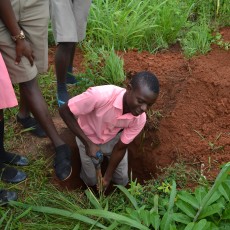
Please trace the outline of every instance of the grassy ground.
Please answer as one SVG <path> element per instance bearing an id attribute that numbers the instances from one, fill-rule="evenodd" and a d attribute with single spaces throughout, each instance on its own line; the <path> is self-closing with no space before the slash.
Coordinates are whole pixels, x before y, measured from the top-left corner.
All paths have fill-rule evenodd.
<path id="1" fill-rule="evenodd" d="M 31 146 L 34 145 L 33 139 L 23 134 L 16 124 L 15 119 L 17 108 L 6 111 L 6 149 L 19 150 L 31 153 L 27 155 L 31 162 L 30 166 L 23 169 L 28 175 L 28 180 L 17 185 L 8 185 L 0 182 L 0 186 L 12 190 L 16 190 L 19 194 L 19 203 L 15 203 L 8 206 L 0 207 L 0 229 L 7 229 L 103 229 L 110 225 L 110 229 L 169 229 L 171 223 L 171 229 L 185 229 L 186 224 L 189 225 L 193 219 L 198 229 L 207 229 L 222 222 L 217 217 L 216 209 L 220 213 L 221 206 L 225 207 L 226 213 L 221 211 L 225 226 L 229 227 L 228 219 L 230 207 L 229 202 L 230 189 L 227 182 L 218 190 L 214 187 L 216 196 L 208 192 L 209 184 L 202 176 L 200 171 L 195 171 L 181 161 L 172 166 L 162 170 L 162 175 L 156 180 L 150 180 L 143 186 L 131 180 L 129 191 L 119 187 L 110 197 L 100 196 L 96 198 L 90 191 L 61 191 L 50 182 L 52 171 L 52 157 L 48 158 L 44 156 L 44 147 L 36 142 L 36 155 L 23 143 L 31 141 Z M 89 76 L 88 80 L 83 82 L 80 91 L 91 85 L 105 83 L 122 84 L 124 74 L 122 61 L 114 54 L 114 50 L 123 50 L 135 48 L 139 50 L 148 50 L 152 52 L 167 48 L 179 40 L 185 53 L 189 57 L 198 53 L 204 53 L 208 51 L 212 41 L 221 41 L 218 37 L 212 37 L 212 31 L 218 31 L 219 26 L 229 25 L 229 19 L 230 7 L 225 0 L 207 1 L 191 0 L 181 1 L 177 0 L 165 1 L 152 0 L 144 1 L 135 0 L 131 1 L 121 1 L 95 0 L 92 5 L 89 19 L 87 39 L 83 45 L 88 63 L 86 67 L 86 72 L 77 77 Z M 40 85 L 52 115 L 57 113 L 55 84 L 52 70 L 40 77 Z M 182 188 L 190 183 L 203 185 L 202 189 L 197 191 L 196 201 L 186 193 L 187 204 L 180 202 L 176 207 L 173 202 L 183 197 L 176 196 L 174 179 L 178 182 L 178 186 Z M 209 201 L 211 195 L 212 201 L 207 204 L 216 206 L 210 206 L 208 218 L 197 219 L 194 215 L 199 210 L 196 202 Z M 176 213 L 181 211 L 180 215 L 170 218 L 173 209 Z M 106 68 L 101 68 L 101 63 L 107 64 Z M 120 78 L 116 80 L 117 72 L 118 68 Z M 54 41 L 50 35 L 49 40 L 50 44 Z M 228 48 L 230 44 L 221 44 Z M 186 229 L 195 229 L 194 226 Z M 108 75 L 113 77 L 107 79 Z M 223 181 L 222 176 L 219 181 Z M 209 225 L 212 221 L 213 225 Z"/>

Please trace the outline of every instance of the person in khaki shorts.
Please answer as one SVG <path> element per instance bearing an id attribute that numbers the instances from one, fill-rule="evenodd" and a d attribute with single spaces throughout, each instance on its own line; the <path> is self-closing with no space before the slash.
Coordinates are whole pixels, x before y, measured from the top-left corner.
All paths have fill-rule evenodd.
<path id="1" fill-rule="evenodd" d="M 57 95 L 58 105 L 60 106 L 68 101 L 69 97 L 66 86 L 66 84 L 76 84 L 77 82 L 75 78 L 72 74 L 73 65 L 73 61 L 75 52 L 76 42 L 80 42 L 85 38 L 87 22 L 87 19 L 91 3 L 91 0 L 50 0 L 50 7 L 52 28 L 55 41 L 57 43 L 57 47 L 55 55 L 55 65 L 57 81 Z"/>
<path id="2" fill-rule="evenodd" d="M 71 160 L 71 152 L 69 148 L 60 137 L 53 123 L 46 103 L 39 88 L 36 77 L 39 72 L 44 72 L 47 68 L 48 52 L 47 47 L 48 43 L 47 34 L 49 15 L 49 4 L 48 0 L 0 0 L 0 52 L 1 52 L 13 84 L 18 83 L 20 92 L 20 105 L 19 112 L 16 119 L 25 127 L 34 126 L 37 133 L 35 134 L 41 134 L 42 130 L 38 130 L 38 125 L 35 119 L 30 116 L 30 110 L 41 125 L 45 132 L 51 140 L 55 149 L 55 159 L 54 166 L 57 177 L 61 180 L 65 180 L 70 176 L 72 171 Z"/>
<path id="3" fill-rule="evenodd" d="M 108 85 L 92 87 L 83 93 L 72 98 L 69 101 L 59 108 L 59 112 L 62 118 L 72 132 L 76 135 L 76 139 L 79 150 L 82 165 L 80 175 L 81 179 L 89 186 L 93 186 L 98 184 L 100 189 L 101 178 L 97 176 L 97 164 L 94 159 L 100 153 L 109 158 L 109 163 L 103 178 L 102 179 L 102 186 L 105 191 L 111 180 L 116 184 L 120 184 L 125 186 L 128 182 L 128 171 L 127 150 L 128 144 L 132 142 L 136 136 L 140 133 L 144 126 L 146 121 L 146 110 L 155 103 L 159 93 L 159 85 L 157 77 L 150 72 L 144 71 L 136 74 L 131 80 L 126 89 L 112 85 Z"/>

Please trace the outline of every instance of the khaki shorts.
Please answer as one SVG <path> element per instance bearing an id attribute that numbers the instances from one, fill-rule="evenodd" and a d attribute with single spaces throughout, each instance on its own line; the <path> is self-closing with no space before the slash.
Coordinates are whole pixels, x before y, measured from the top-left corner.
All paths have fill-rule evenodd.
<path id="1" fill-rule="evenodd" d="M 78 42 L 82 41 L 85 37 L 86 32 L 87 20 L 88 15 L 91 3 L 91 0 L 50 0 L 50 10 L 52 26 L 53 33 L 56 43 L 63 42 Z"/>
<path id="2" fill-rule="evenodd" d="M 82 166 L 81 167 L 80 178 L 89 186 L 93 186 L 97 184 L 97 180 L 95 167 L 92 161 L 91 157 L 89 157 L 86 153 L 84 144 L 82 143 L 78 137 L 76 137 L 76 141 L 79 149 L 80 157 Z M 121 161 L 118 165 L 113 175 L 112 180 L 115 184 L 126 186 L 128 182 L 129 178 L 128 177 L 128 152 L 127 149 L 125 155 Z M 115 138 L 104 144 L 100 145 L 100 149 L 104 156 L 110 159 L 110 157 L 112 153 L 113 148 L 120 138 L 120 134 L 118 134 Z"/>
<path id="3" fill-rule="evenodd" d="M 27 39 L 30 43 L 35 57 L 34 64 L 32 67 L 26 57 L 22 57 L 21 61 L 18 66 L 14 64 L 16 56 L 15 51 L 15 44 L 11 37 L 10 33 L 1 20 L 0 21 L 0 52 L 1 52 L 8 70 L 12 83 L 17 83 L 26 82 L 31 80 L 36 77 L 37 73 L 41 73 L 47 71 L 48 65 L 48 32 L 49 10 L 49 0 L 11 0 L 11 3 L 14 10 L 17 21 L 20 26 L 24 32 Z"/>

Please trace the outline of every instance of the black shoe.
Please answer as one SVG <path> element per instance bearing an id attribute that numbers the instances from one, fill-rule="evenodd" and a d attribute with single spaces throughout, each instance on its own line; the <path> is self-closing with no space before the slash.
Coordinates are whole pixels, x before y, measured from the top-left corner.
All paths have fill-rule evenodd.
<path id="1" fill-rule="evenodd" d="M 59 146 L 55 148 L 56 156 L 55 154 L 54 165 L 56 175 L 61 181 L 65 181 L 66 180 L 70 177 L 72 173 L 71 158 L 71 151 L 68 145 L 64 144 L 64 145 Z"/>
<path id="2" fill-rule="evenodd" d="M 36 136 L 41 137 L 47 137 L 46 133 L 45 132 L 38 123 L 33 117 L 29 116 L 25 118 L 20 118 L 17 114 L 17 122 L 19 122 L 23 127 L 23 128 L 27 129 L 31 129 L 29 131 Z"/>
<path id="3" fill-rule="evenodd" d="M 67 73 L 66 80 L 66 84 L 73 85 L 77 85 L 78 82 L 74 75 L 70 73 Z"/>
<path id="4" fill-rule="evenodd" d="M 29 163 L 28 159 L 26 157 L 22 156 L 12 153 L 8 152 L 5 152 L 0 154 L 0 162 L 12 165 L 21 166 L 27 166 Z"/>
<path id="5" fill-rule="evenodd" d="M 12 191 L 9 191 L 1 189 L 0 192 L 0 205 L 2 205 L 8 203 L 10 201 L 16 201 L 17 199 L 17 193 Z"/>
<path id="6" fill-rule="evenodd" d="M 5 182 L 10 183 L 18 183 L 25 180 L 27 176 L 24 172 L 20 171 L 15 168 L 11 167 L 8 167 L 7 165 L 0 163 L 0 179 Z"/>

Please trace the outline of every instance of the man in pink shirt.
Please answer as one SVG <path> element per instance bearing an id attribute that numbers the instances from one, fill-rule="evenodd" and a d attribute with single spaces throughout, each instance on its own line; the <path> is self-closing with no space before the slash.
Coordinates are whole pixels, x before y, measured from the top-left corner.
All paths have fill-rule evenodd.
<path id="1" fill-rule="evenodd" d="M 153 105 L 156 100 L 159 93 L 159 83 L 157 77 L 153 74 L 149 72 L 138 72 L 131 80 L 126 89 L 112 85 L 107 85 L 92 87 L 83 93 L 72 98 L 59 109 L 60 114 L 67 125 L 76 136 L 76 139 L 79 149 L 82 166 L 80 175 L 84 182 L 89 186 L 93 186 L 98 183 L 95 168 L 92 159 L 96 157 L 96 153 L 101 152 L 109 158 L 109 163 L 102 181 L 105 190 L 111 181 L 117 184 L 127 185 L 128 181 L 128 172 L 127 147 L 142 130 L 146 121 L 146 110 Z"/>

